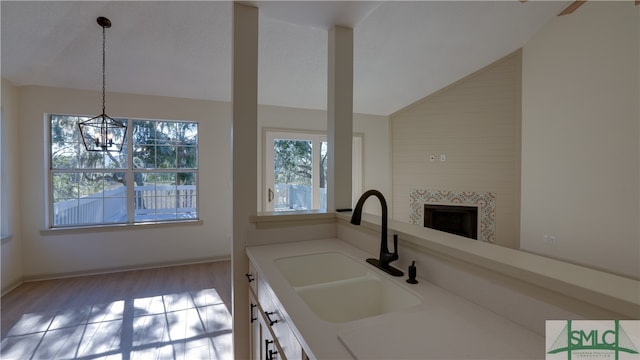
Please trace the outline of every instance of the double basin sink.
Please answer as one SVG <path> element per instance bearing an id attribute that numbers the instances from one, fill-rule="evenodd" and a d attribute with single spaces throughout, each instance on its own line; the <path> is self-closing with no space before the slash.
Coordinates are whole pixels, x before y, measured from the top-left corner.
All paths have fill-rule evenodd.
<path id="1" fill-rule="evenodd" d="M 334 323 L 342 323 L 370 317 L 396 311 L 422 303 L 421 298 L 387 277 L 374 267 L 339 251 L 326 251 L 317 253 L 293 256 L 276 259 L 275 264 L 279 271 L 301 298 L 320 319 Z"/>

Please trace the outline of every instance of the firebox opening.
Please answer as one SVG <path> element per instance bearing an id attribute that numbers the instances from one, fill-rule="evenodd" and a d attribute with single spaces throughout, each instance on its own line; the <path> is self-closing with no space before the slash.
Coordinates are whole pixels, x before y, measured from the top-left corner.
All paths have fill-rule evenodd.
<path id="1" fill-rule="evenodd" d="M 477 239 L 478 208 L 473 206 L 436 205 L 434 204 L 424 204 L 424 226 L 430 228 L 478 240 Z"/>

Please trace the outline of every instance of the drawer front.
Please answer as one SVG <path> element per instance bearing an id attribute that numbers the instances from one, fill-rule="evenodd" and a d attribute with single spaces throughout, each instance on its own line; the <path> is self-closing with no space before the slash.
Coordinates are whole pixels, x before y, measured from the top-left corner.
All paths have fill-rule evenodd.
<path id="1" fill-rule="evenodd" d="M 267 283 L 259 280 L 259 289 L 258 299 L 267 320 L 267 324 L 277 339 L 286 358 L 290 360 L 298 360 L 302 359 L 303 354 L 301 346 L 285 319 L 280 312 L 280 304 Z"/>

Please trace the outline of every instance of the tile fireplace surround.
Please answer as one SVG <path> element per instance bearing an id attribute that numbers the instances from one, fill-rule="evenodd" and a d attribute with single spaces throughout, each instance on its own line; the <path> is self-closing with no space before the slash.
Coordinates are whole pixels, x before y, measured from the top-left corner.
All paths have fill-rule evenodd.
<path id="1" fill-rule="evenodd" d="M 433 190 L 415 189 L 410 192 L 409 203 L 410 208 L 409 213 L 409 223 L 417 225 L 423 226 L 424 208 L 424 204 L 461 205 L 478 207 L 479 220 L 480 228 L 478 234 L 478 240 L 493 243 L 495 239 L 495 194 L 490 192 L 467 192 L 440 190 Z"/>

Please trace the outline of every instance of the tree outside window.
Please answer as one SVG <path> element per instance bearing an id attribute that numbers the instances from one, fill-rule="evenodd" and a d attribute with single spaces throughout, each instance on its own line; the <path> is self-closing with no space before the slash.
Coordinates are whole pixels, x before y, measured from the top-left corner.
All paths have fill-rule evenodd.
<path id="1" fill-rule="evenodd" d="M 327 166 L 328 158 L 326 134 L 322 132 L 274 130 L 266 130 L 264 142 L 264 193 L 263 207 L 264 211 L 285 211 L 327 209 Z M 362 182 L 362 134 L 355 134 L 353 138 L 352 164 L 353 162 L 352 189 L 356 194 L 360 194 Z"/>
<path id="2" fill-rule="evenodd" d="M 118 119 L 130 128 L 122 152 L 89 152 L 85 150 L 76 124 L 88 118 L 83 116 L 50 115 L 50 166 L 51 170 L 50 183 L 51 212 L 50 221 L 52 227 L 186 220 L 197 218 L 197 189 L 198 155 L 197 139 L 198 127 L 197 122 Z"/>

